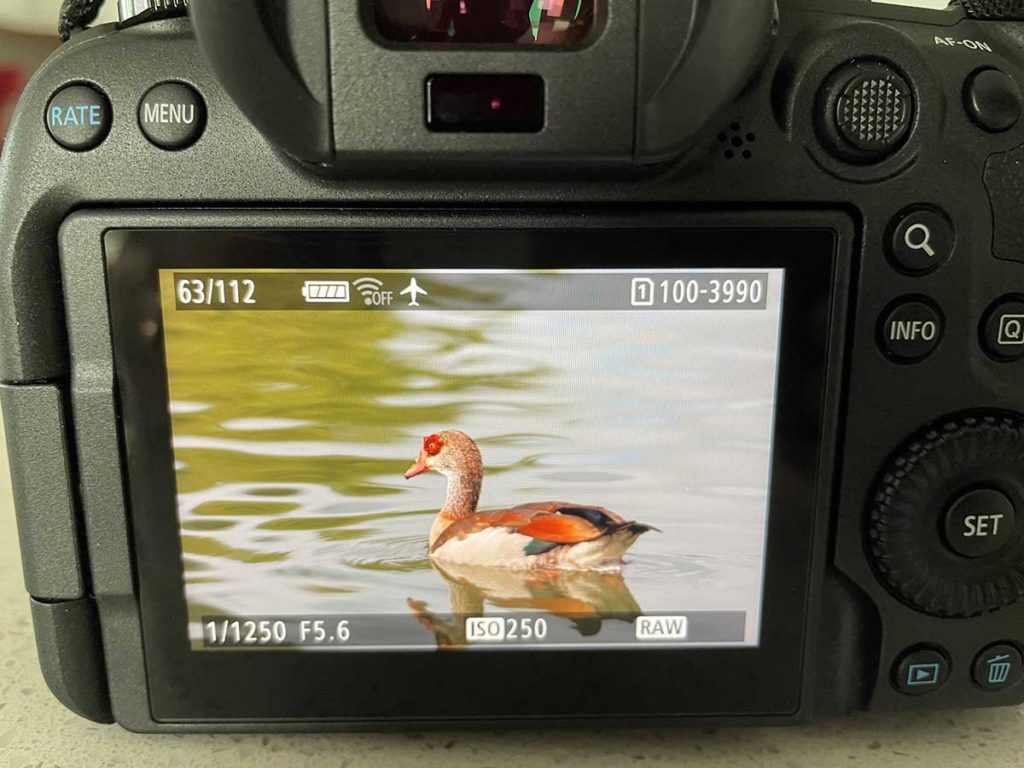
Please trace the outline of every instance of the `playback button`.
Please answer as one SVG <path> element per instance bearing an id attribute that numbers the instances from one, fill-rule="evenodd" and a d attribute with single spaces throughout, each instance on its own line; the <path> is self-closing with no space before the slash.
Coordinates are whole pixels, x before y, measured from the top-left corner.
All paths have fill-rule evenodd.
<path id="1" fill-rule="evenodd" d="M 981 324 L 980 333 L 982 345 L 988 355 L 1000 362 L 1010 362 L 1024 359 L 1024 297 L 1011 297 L 1000 298 L 988 311 Z"/>
<path id="2" fill-rule="evenodd" d="M 923 695 L 939 689 L 948 680 L 950 672 L 950 663 L 946 654 L 934 648 L 917 648 L 905 652 L 897 661 L 893 669 L 893 684 L 898 692 L 908 695 Z"/>

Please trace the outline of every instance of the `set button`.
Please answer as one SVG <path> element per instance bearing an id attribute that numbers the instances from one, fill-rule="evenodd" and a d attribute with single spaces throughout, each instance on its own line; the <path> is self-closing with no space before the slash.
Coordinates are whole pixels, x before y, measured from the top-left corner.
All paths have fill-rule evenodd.
<path id="1" fill-rule="evenodd" d="M 108 98 L 100 91 L 91 85 L 75 84 L 63 87 L 52 96 L 46 108 L 45 121 L 48 132 L 55 142 L 66 149 L 77 152 L 88 151 L 100 145 L 108 135 L 113 121 L 113 114 Z"/>
<path id="2" fill-rule="evenodd" d="M 1004 549 L 1013 541 L 1017 522 L 1016 511 L 1013 502 L 1002 492 L 989 488 L 978 488 L 963 494 L 952 503 L 947 512 L 944 526 L 946 541 L 949 547 L 961 556 L 974 559 L 995 555 Z"/>
<path id="3" fill-rule="evenodd" d="M 878 331 L 880 348 L 889 358 L 898 362 L 909 363 L 921 361 L 933 353 L 941 341 L 944 330 L 944 322 L 940 311 L 929 301 L 921 297 L 906 297 L 893 305 L 884 313 Z"/>

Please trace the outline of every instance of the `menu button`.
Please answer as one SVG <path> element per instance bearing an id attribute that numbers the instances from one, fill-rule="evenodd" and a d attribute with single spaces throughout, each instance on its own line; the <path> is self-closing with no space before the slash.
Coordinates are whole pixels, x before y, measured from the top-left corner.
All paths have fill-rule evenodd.
<path id="1" fill-rule="evenodd" d="M 149 141 L 160 148 L 173 151 L 186 149 L 196 143 L 204 131 L 206 123 L 206 110 L 204 101 L 195 88 L 181 83 L 164 83 L 153 88 L 145 94 L 139 107 L 139 123 L 142 131 Z"/>

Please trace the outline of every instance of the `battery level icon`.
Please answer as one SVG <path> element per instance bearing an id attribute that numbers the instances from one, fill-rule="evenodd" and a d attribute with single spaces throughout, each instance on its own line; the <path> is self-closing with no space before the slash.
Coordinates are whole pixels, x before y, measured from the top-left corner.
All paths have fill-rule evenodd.
<path id="1" fill-rule="evenodd" d="M 350 281 L 324 281 L 305 281 L 302 290 L 302 294 L 307 303 L 349 303 L 351 298 Z"/>

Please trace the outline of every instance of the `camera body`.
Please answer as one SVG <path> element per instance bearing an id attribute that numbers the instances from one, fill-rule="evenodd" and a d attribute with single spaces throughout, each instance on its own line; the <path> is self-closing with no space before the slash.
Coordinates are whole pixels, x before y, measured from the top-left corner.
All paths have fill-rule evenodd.
<path id="1" fill-rule="evenodd" d="M 27 86 L 0 161 L 0 376 L 23 556 L 42 668 L 54 695 L 81 716 L 141 731 L 286 730 L 591 721 L 727 724 L 795 723 L 842 713 L 1008 705 L 1024 703 L 1024 99 L 1024 9 L 973 2 L 938 12 L 855 0 L 606 0 L 571 44 L 540 45 L 549 3 L 529 40 L 459 40 L 456 20 L 427 40 L 368 4 L 228 3 L 196 0 L 186 17 L 76 33 Z M 203 588 L 203 569 L 239 563 L 270 580 L 312 550 L 292 549 L 286 562 L 263 535 L 320 524 L 276 525 L 270 511 L 241 546 L 209 532 L 238 523 L 245 510 L 212 514 L 197 494 L 257 475 L 257 459 L 237 459 L 245 469 L 198 484 L 183 451 L 222 450 L 247 458 L 278 450 L 274 430 L 301 421 L 260 401 L 261 426 L 224 419 L 203 439 L 180 431 L 193 401 L 181 393 L 208 384 L 229 402 L 248 396 L 228 386 L 229 369 L 203 367 L 253 335 L 265 351 L 263 369 L 306 371 L 311 355 L 275 356 L 301 335 L 315 298 L 366 297 L 362 330 L 308 342 L 323 353 L 373 330 L 372 302 L 416 307 L 397 292 L 409 270 L 452 313 L 478 291 L 478 309 L 562 309 L 564 304 L 516 304 L 502 273 L 560 269 L 578 279 L 628 275 L 633 294 L 616 311 L 689 302 L 710 312 L 715 290 L 775 312 L 772 377 L 750 399 L 767 407 L 762 442 L 709 437 L 691 467 L 745 465 L 745 452 L 765 455 L 764 519 L 749 547 L 756 595 L 738 635 L 718 643 L 695 596 L 733 583 L 701 558 L 701 528 L 677 535 L 642 505 L 629 519 L 649 523 L 621 570 L 626 581 L 658 570 L 647 542 L 690 545 L 700 576 L 673 570 L 667 585 L 696 585 L 664 619 L 688 619 L 690 630 L 644 623 L 643 594 L 628 609 L 583 596 L 593 577 L 518 575 L 535 629 L 538 616 L 573 640 L 479 649 L 410 594 L 403 632 L 419 624 L 433 647 L 420 654 L 378 639 L 360 650 L 297 647 L 321 630 L 339 645 L 362 626 L 342 610 L 230 609 Z M 494 580 L 445 568 L 454 621 L 519 614 Z M 292 445 L 259 491 L 280 505 L 311 488 L 326 458 L 298 468 Z M 565 332 L 565 349 L 590 345 L 611 355 L 572 385 L 582 398 L 629 344 L 592 331 Z M 233 319 L 227 346 L 188 359 L 192 328 L 218 308 Z M 700 332 L 726 339 L 721 382 L 742 378 L 741 336 L 731 310 Z M 624 440 L 632 447 L 681 429 L 667 417 L 636 417 Z M 624 627 L 630 641 L 589 647 L 592 614 Z M 401 271 L 395 291 L 339 279 L 338 268 L 370 270 L 379 284 Z M 653 331 L 635 338 L 653 362 L 680 353 Z M 673 373 L 695 400 L 713 352 L 689 378 Z M 554 516 L 604 526 L 607 518 L 562 506 Z M 338 533 L 330 545 L 342 560 L 363 540 Z M 225 445 L 234 428 L 257 430 L 261 443 Z M 337 362 L 331 392 L 343 390 L 351 368 Z M 435 410 L 413 422 L 458 427 Z M 622 594 L 600 574 L 602 600 Z M 491 387 L 507 374 L 489 373 L 471 387 Z M 568 544 L 546 538 L 529 556 Z M 455 605 L 467 593 L 483 600 L 473 609 Z M 484 462 L 504 443 L 481 441 Z M 684 448 L 664 449 L 689 469 Z M 709 503 L 709 521 L 728 508 Z"/>

